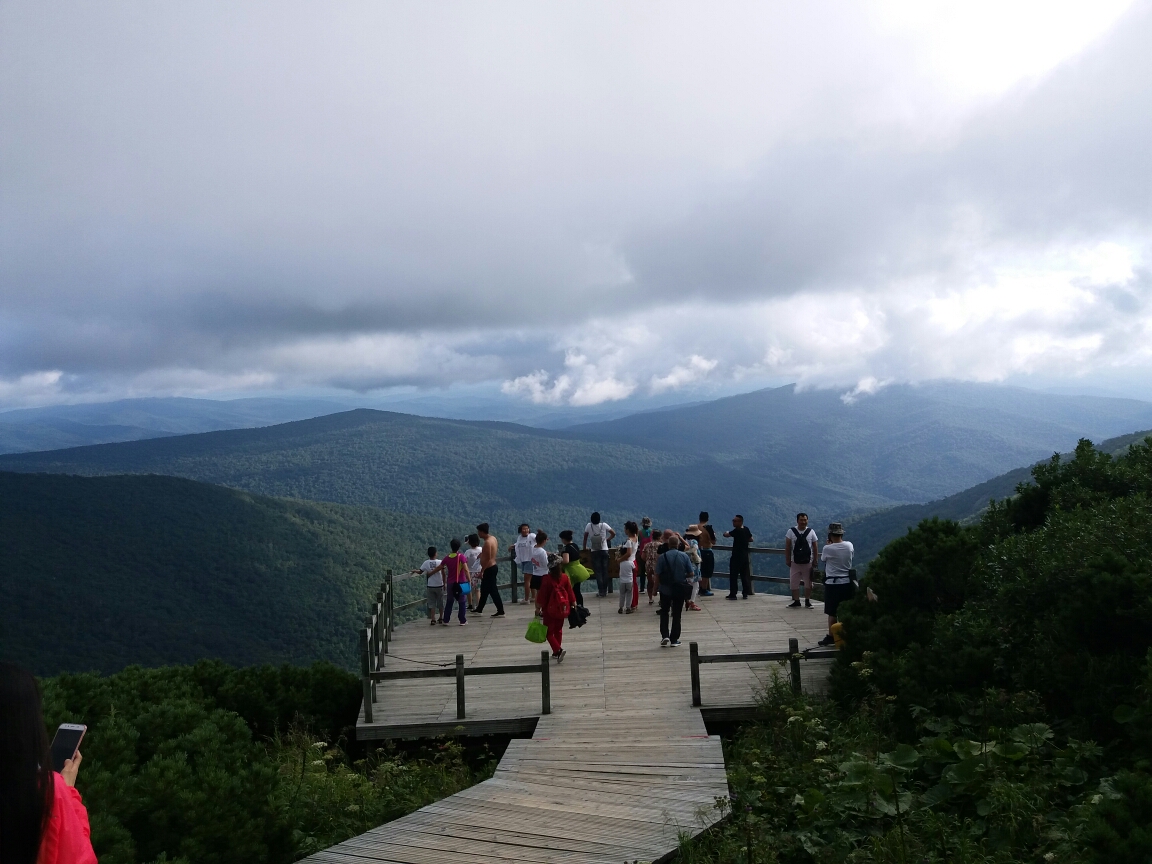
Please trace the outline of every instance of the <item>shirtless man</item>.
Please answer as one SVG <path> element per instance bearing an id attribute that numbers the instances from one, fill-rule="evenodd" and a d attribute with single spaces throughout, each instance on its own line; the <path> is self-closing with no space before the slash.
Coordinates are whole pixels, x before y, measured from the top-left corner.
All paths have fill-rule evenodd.
<path id="1" fill-rule="evenodd" d="M 701 563 L 700 567 L 701 577 L 699 596 L 710 597 L 714 595 L 710 588 L 710 580 L 714 571 L 715 563 L 714 553 L 712 549 L 716 542 L 716 535 L 713 527 L 709 522 L 709 513 L 701 510 L 697 525 L 700 533 L 697 539 L 700 551 Z"/>
<path id="2" fill-rule="evenodd" d="M 477 534 L 481 542 L 480 566 L 482 572 L 480 592 L 480 596 L 476 606 L 476 614 L 482 613 L 487 598 L 491 597 L 497 610 L 492 617 L 497 618 L 504 617 L 503 603 L 497 587 L 498 566 L 496 561 L 498 553 L 498 543 L 497 538 L 489 533 L 489 524 L 485 522 L 476 526 Z"/>

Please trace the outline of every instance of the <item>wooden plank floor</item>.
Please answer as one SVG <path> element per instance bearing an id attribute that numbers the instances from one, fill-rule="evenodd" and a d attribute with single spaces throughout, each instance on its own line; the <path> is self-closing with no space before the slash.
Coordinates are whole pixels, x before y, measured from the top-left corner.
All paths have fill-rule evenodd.
<path id="1" fill-rule="evenodd" d="M 654 861 L 675 850 L 680 832 L 694 835 L 715 820 L 714 801 L 728 794 L 720 738 L 708 735 L 700 711 L 691 707 L 688 642 L 699 642 L 701 654 L 786 650 L 788 637 L 799 638 L 801 649 L 814 646 L 827 630 L 823 610 L 787 609 L 788 598 L 768 594 L 731 602 L 719 595 L 701 600 L 704 612 L 685 612 L 681 648 L 660 647 L 657 615 L 644 597 L 636 614 L 618 615 L 616 595 L 584 598 L 593 615 L 582 629 L 565 631 L 566 660 L 551 667 L 552 713 L 539 719 L 532 738 L 512 740 L 492 779 L 305 859 L 318 864 L 385 862 L 400 864 L 595 862 Z M 457 719 L 454 679 L 397 680 L 379 686 L 372 724 L 357 723 L 360 738 L 413 737 L 454 730 L 468 734 L 488 734 L 540 714 L 540 675 L 468 677 L 466 717 L 462 725 Z M 398 628 L 386 669 L 427 668 L 426 663 L 451 664 L 459 652 L 473 665 L 538 662 L 540 647 L 523 639 L 532 610 L 527 605 L 508 605 L 506 619 L 472 616 L 465 627 L 414 622 Z M 704 707 L 749 706 L 777 664 L 730 663 L 701 666 Z M 801 666 L 806 690 L 821 690 L 828 661 L 808 661 Z"/>

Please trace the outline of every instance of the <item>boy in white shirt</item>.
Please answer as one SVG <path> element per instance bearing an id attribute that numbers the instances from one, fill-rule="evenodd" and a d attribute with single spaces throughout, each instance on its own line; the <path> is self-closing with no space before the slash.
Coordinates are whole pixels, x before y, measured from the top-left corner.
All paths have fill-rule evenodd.
<path id="1" fill-rule="evenodd" d="M 467 538 L 469 549 L 464 553 L 468 565 L 471 585 L 471 591 L 468 597 L 468 611 L 474 611 L 475 598 L 479 596 L 482 573 L 480 562 L 482 548 L 478 534 L 470 534 Z"/>
<path id="2" fill-rule="evenodd" d="M 519 602 L 526 605 L 534 596 L 531 587 L 531 578 L 533 574 L 532 559 L 532 554 L 536 546 L 535 535 L 531 532 L 528 523 L 522 523 L 519 527 L 519 534 L 514 543 L 509 549 L 515 560 L 517 567 L 522 575 L 525 595 Z"/>
<path id="3" fill-rule="evenodd" d="M 532 551 L 531 566 L 533 575 L 530 582 L 534 603 L 538 598 L 538 592 L 544 576 L 549 572 L 548 553 L 544 547 L 548 539 L 548 535 L 543 531 L 537 531 L 534 535 L 536 545 Z M 536 611 L 538 615 L 542 612 L 537 604 Z"/>
<path id="4" fill-rule="evenodd" d="M 423 573 L 426 578 L 426 603 L 431 625 L 436 625 L 442 619 L 444 600 L 444 584 L 442 572 L 434 572 L 441 566 L 441 560 L 436 558 L 437 552 L 436 547 L 428 547 L 427 552 L 428 558 L 416 569 L 409 571 L 414 574 Z"/>

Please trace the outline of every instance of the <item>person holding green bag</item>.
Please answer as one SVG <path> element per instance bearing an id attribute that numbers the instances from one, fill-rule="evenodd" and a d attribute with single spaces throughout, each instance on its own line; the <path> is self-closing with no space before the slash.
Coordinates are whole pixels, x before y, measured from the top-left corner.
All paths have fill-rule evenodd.
<path id="1" fill-rule="evenodd" d="M 576 602 L 575 594 L 568 575 L 563 570 L 564 565 L 561 555 L 551 554 L 548 558 L 548 573 L 542 579 L 537 598 L 537 607 L 542 620 L 547 630 L 547 640 L 553 650 L 552 655 L 558 663 L 562 662 L 567 651 L 562 647 L 562 641 L 564 626 L 567 622 L 569 613 Z"/>
<path id="2" fill-rule="evenodd" d="M 581 548 L 574 543 L 574 532 L 570 530 L 563 530 L 558 534 L 562 543 L 560 553 L 565 573 L 568 575 L 574 591 L 577 605 L 584 607 L 581 586 L 592 574 L 581 562 L 580 557 Z"/>

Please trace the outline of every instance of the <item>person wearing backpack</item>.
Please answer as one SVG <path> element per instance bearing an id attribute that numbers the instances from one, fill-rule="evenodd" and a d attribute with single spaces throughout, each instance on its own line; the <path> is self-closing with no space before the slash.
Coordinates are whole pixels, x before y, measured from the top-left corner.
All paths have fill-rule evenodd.
<path id="1" fill-rule="evenodd" d="M 608 574 L 609 560 L 609 550 L 612 540 L 615 536 L 615 531 L 606 523 L 601 521 L 600 512 L 593 512 L 584 532 L 584 549 L 591 549 L 592 568 L 596 578 L 599 597 L 604 597 L 612 591 L 611 579 Z"/>
<path id="2" fill-rule="evenodd" d="M 661 646 L 679 647 L 680 643 L 681 619 L 684 606 L 690 595 L 690 580 L 694 574 L 692 563 L 688 555 L 680 549 L 683 539 L 669 528 L 663 534 L 662 551 L 657 558 L 656 571 L 661 602 L 659 613 L 660 620 Z"/>
<path id="3" fill-rule="evenodd" d="M 547 629 L 547 639 L 557 663 L 562 662 L 567 652 L 562 646 L 564 624 L 568 621 L 568 615 L 576 604 L 576 597 L 569 578 L 564 571 L 563 557 L 556 554 L 549 554 L 547 560 L 547 574 L 542 577 L 536 600 L 538 613 Z"/>
<path id="4" fill-rule="evenodd" d="M 812 575 L 817 558 L 818 546 L 816 532 L 808 526 L 808 514 L 801 512 L 796 515 L 796 526 L 789 528 L 786 533 L 785 546 L 785 557 L 788 568 L 792 602 L 788 608 L 800 608 L 800 586 L 804 585 L 804 607 L 811 609 Z"/>

